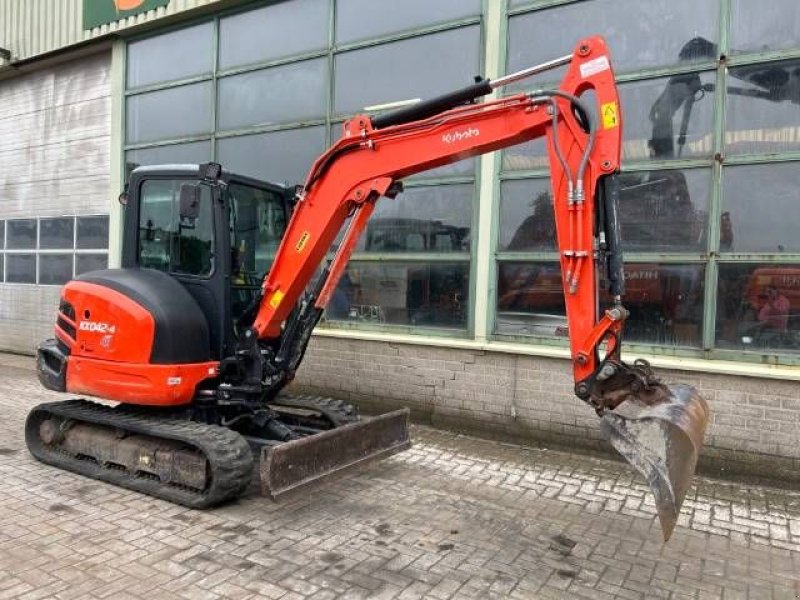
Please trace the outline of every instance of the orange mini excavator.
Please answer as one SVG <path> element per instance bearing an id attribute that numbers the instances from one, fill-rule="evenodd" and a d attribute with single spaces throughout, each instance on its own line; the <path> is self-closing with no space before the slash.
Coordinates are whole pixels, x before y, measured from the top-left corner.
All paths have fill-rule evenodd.
<path id="1" fill-rule="evenodd" d="M 280 390 L 295 376 L 309 339 L 379 198 L 400 194 L 404 177 L 546 135 L 550 158 L 554 205 L 576 395 L 600 416 L 602 430 L 613 446 L 645 477 L 655 496 L 665 538 L 670 535 L 695 468 L 710 411 L 692 387 L 659 383 L 644 360 L 628 364 L 619 357 L 627 312 L 622 303 L 624 282 L 616 199 L 623 120 L 609 52 L 602 37 L 581 40 L 570 55 L 491 81 L 484 79 L 462 89 L 378 116 L 358 115 L 345 122 L 341 138 L 314 162 L 303 186 L 289 189 L 224 172 L 219 164 L 147 167 L 134 170 L 123 198 L 126 202 L 122 268 L 89 272 L 63 286 L 54 339 L 43 342 L 38 351 L 38 377 L 49 390 L 96 396 L 120 403 L 115 406 L 79 400 L 41 404 L 31 411 L 25 428 L 29 451 L 42 462 L 192 507 L 210 507 L 243 493 L 258 460 L 263 490 L 272 498 L 349 466 L 399 451 L 409 446 L 407 409 L 361 420 L 353 407 L 329 399 L 288 395 Z M 560 87 L 477 102 L 497 88 L 562 65 L 568 67 Z M 613 304 L 599 308 L 599 281 L 606 281 Z M 327 258 L 341 229 L 344 235 L 331 260 Z"/>

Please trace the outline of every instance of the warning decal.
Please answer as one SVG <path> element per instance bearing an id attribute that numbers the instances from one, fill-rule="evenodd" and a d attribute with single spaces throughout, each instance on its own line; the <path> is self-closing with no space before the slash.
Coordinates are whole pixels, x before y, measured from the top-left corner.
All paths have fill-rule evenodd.
<path id="1" fill-rule="evenodd" d="M 280 290 L 276 290 L 273 294 L 269 302 L 269 304 L 273 309 L 277 309 L 281 302 L 285 294 Z"/>
<path id="2" fill-rule="evenodd" d="M 613 101 L 608 103 L 602 104 L 601 109 L 603 128 L 608 129 L 613 128 L 618 126 L 618 113 L 617 104 Z"/>

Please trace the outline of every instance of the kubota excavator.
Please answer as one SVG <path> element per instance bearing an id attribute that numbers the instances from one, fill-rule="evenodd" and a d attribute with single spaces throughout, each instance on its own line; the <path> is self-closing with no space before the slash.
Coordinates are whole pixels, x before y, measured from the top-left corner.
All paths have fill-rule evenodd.
<path id="1" fill-rule="evenodd" d="M 601 429 L 616 449 L 645 477 L 653 492 L 665 539 L 671 534 L 695 467 L 709 415 L 707 403 L 690 386 L 660 384 L 645 361 L 623 362 L 619 354 L 627 312 L 622 303 L 624 282 L 616 202 L 623 120 L 608 49 L 601 37 L 582 40 L 572 54 L 492 81 L 484 79 L 460 90 L 374 117 L 358 115 L 345 122 L 341 138 L 315 161 L 303 186 L 293 191 L 294 210 L 286 226 L 285 189 L 227 173 L 218 165 L 143 167 L 132 172 L 126 194 L 122 268 L 87 273 L 64 285 L 55 328 L 56 339 L 44 341 L 38 351 L 38 377 L 49 390 L 96 396 L 120 403 L 114 407 L 81 399 L 41 404 L 32 410 L 26 422 L 26 440 L 31 453 L 42 462 L 193 507 L 210 507 L 240 495 L 251 480 L 255 456 L 260 457 L 261 488 L 273 498 L 349 466 L 400 451 L 409 445 L 407 409 L 359 421 L 352 407 L 326 399 L 288 396 L 280 390 L 294 377 L 315 327 L 377 202 L 401 192 L 403 177 L 547 135 L 576 395 L 601 417 Z M 476 102 L 511 82 L 564 65 L 569 67 L 559 88 Z M 601 311 L 597 301 L 600 278 L 606 279 L 613 304 Z M 594 124 L 581 95 L 593 90 L 599 122 Z M 325 260 L 341 228 L 345 233 L 331 260 Z"/>

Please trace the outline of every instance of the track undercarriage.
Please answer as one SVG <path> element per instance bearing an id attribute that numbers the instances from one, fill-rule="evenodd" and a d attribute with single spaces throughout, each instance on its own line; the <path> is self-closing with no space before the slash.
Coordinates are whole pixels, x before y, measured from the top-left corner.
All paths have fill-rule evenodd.
<path id="1" fill-rule="evenodd" d="M 243 414 L 227 420 L 225 426 L 192 420 L 193 410 L 165 414 L 163 410 L 121 405 L 113 407 L 84 400 L 40 404 L 31 411 L 26 422 L 26 440 L 31 453 L 44 463 L 193 508 L 208 508 L 239 497 L 250 484 L 255 466 L 260 460 L 263 492 L 274 498 L 335 471 L 403 450 L 409 445 L 407 430 L 408 411 L 398 411 L 375 419 L 360 419 L 354 406 L 324 397 L 280 395 L 263 414 Z M 324 437 L 329 466 L 312 453 L 320 446 L 307 438 Z M 194 413 L 194 419 L 199 414 L 208 415 L 208 410 Z"/>

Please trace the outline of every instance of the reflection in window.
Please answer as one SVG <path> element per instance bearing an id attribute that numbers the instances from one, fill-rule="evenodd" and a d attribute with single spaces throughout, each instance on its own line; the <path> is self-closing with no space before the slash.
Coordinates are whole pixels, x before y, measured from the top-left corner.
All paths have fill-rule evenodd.
<path id="1" fill-rule="evenodd" d="M 128 143 L 133 143 L 163 140 L 207 133 L 211 131 L 212 82 L 203 82 L 131 96 L 126 99 L 126 138 Z"/>
<path id="2" fill-rule="evenodd" d="M 401 2 L 377 2 L 373 0 L 336 0 L 336 41 L 340 44 L 430 25 L 459 19 L 479 14 L 481 9 L 480 0 L 437 0 L 433 3 L 428 0 L 405 0 Z"/>
<path id="3" fill-rule="evenodd" d="M 631 313 L 626 325 L 625 340 L 661 345 L 697 346 L 701 344 L 704 277 L 704 265 L 683 265 L 626 263 L 625 268 L 626 293 L 622 301 Z M 559 264 L 551 262 L 500 262 L 498 271 L 497 334 L 565 336 L 565 308 Z M 601 295 L 601 306 L 610 306 L 611 300 L 604 291 Z"/>
<path id="4" fill-rule="evenodd" d="M 217 160 L 232 172 L 264 180 L 280 183 L 294 184 L 304 181 L 314 159 L 326 148 L 326 127 L 316 126 L 259 134 L 222 138 L 217 141 Z"/>
<path id="5" fill-rule="evenodd" d="M 37 244 L 36 219 L 16 219 L 7 221 L 7 249 L 35 249 Z"/>
<path id="6" fill-rule="evenodd" d="M 77 254 L 75 258 L 75 267 L 76 277 L 84 273 L 92 271 L 106 269 L 108 266 L 108 258 L 107 254 Z"/>
<path id="7" fill-rule="evenodd" d="M 36 254 L 6 254 L 6 283 L 36 283 Z"/>
<path id="8" fill-rule="evenodd" d="M 74 242 L 74 217 L 62 218 L 40 219 L 39 246 L 40 249 L 72 249 Z"/>
<path id="9" fill-rule="evenodd" d="M 643 68 L 716 59 L 715 41 L 717 37 L 719 8 L 717 0 L 594 0 L 589 2 L 578 2 L 514 16 L 509 19 L 509 42 L 507 74 L 571 52 L 578 40 L 587 36 L 587 23 L 592 25 L 588 30 L 603 33 L 613 54 L 614 65 L 617 71 L 629 71 Z"/>
<path id="10" fill-rule="evenodd" d="M 328 43 L 329 5 L 326 0 L 293 0 L 289 2 L 280 2 L 220 19 L 219 36 L 219 68 L 223 70 L 233 67 L 267 61 L 311 51 L 325 49 Z"/>
<path id="11" fill-rule="evenodd" d="M 39 284 L 46 285 L 61 285 L 72 279 L 73 261 L 73 254 L 40 254 L 39 259 Z"/>
<path id="12" fill-rule="evenodd" d="M 706 242 L 707 214 L 711 171 L 706 169 L 671 170 L 663 170 L 621 173 L 618 178 L 620 189 L 618 209 L 624 250 L 646 251 L 703 251 Z M 542 251 L 555 250 L 555 223 L 549 179 L 504 181 L 501 186 L 499 249 L 503 251 Z"/>
<path id="13" fill-rule="evenodd" d="M 104 249 L 108 248 L 109 234 L 109 219 L 108 215 L 101 215 L 97 216 L 77 217 L 77 239 L 76 248 L 81 249 Z"/>
<path id="14" fill-rule="evenodd" d="M 420 98 L 424 99 L 448 92 L 471 83 L 479 70 L 480 26 L 475 25 L 337 54 L 335 58 L 335 94 L 334 111 L 338 114 L 349 114 L 359 112 L 365 107 L 392 101 Z"/>
<path id="15" fill-rule="evenodd" d="M 525 180 L 509 181 L 501 183 L 499 250 L 506 251 L 543 251 L 555 249 L 555 224 L 550 182 L 550 178 Z"/>
<path id="16" fill-rule="evenodd" d="M 465 328 L 468 309 L 468 285 L 469 265 L 465 263 L 371 263 L 350 261 L 326 309 L 326 318 L 333 321 L 356 324 L 390 324 L 426 327 Z"/>
<path id="17" fill-rule="evenodd" d="M 800 352 L 800 265 L 762 264 L 721 264 L 719 268 L 718 299 L 716 329 L 716 342 L 719 347 L 763 352 L 772 350 Z"/>
<path id="18" fill-rule="evenodd" d="M 800 252 L 800 237 L 797 232 L 800 221 L 800 205 L 798 193 L 800 189 L 800 164 L 793 162 L 736 166 L 723 168 L 723 187 L 720 232 L 720 250 L 738 252 Z"/>
<path id="19" fill-rule="evenodd" d="M 139 266 L 157 269 L 165 272 L 180 273 L 195 275 L 209 275 L 212 271 L 214 251 L 213 214 L 210 187 L 203 185 L 199 186 L 201 191 L 198 216 L 194 218 L 179 215 L 179 196 L 181 185 L 190 183 L 176 180 L 150 180 L 143 183 L 141 189 L 141 204 L 139 222 Z"/>
<path id="20" fill-rule="evenodd" d="M 376 252 L 469 252 L 474 186 L 470 184 L 429 187 L 410 187 L 393 200 L 383 199 L 379 201 L 357 246 L 357 251 Z"/>
<path id="21" fill-rule="evenodd" d="M 726 152 L 736 154 L 793 151 L 800 150 L 800 60 L 734 67 L 729 70 L 726 116 L 727 122 L 726 140 Z"/>
<path id="22" fill-rule="evenodd" d="M 800 47 L 800 39 L 797 34 L 800 29 L 800 4 L 795 0 L 770 0 L 766 2 L 755 2 L 751 0 L 732 0 L 731 33 L 731 53 L 754 52 L 795 48 Z"/>
<path id="23" fill-rule="evenodd" d="M 161 82 L 178 80 L 211 72 L 213 61 L 213 22 L 208 22 L 199 25 L 182 29 L 132 43 L 127 46 L 127 88 L 133 88 Z"/>
<path id="24" fill-rule="evenodd" d="M 297 122 L 323 118 L 326 111 L 328 80 L 326 59 L 315 59 L 219 79 L 218 104 L 218 129 L 229 130 L 277 123 Z"/>
<path id="25" fill-rule="evenodd" d="M 618 87 L 624 117 L 623 138 L 623 160 L 661 160 L 710 156 L 713 149 L 712 129 L 714 105 L 714 84 L 715 76 L 713 71 L 678 75 L 672 77 L 622 83 Z M 503 151 L 503 170 L 539 169 L 548 166 L 547 148 L 545 139 L 537 139 L 522 145 L 510 147 Z"/>
<path id="26" fill-rule="evenodd" d="M 496 332 L 501 334 L 520 335 L 566 336 L 566 312 L 559 265 L 553 262 L 541 263 L 501 262 L 498 266 L 498 291 Z"/>

